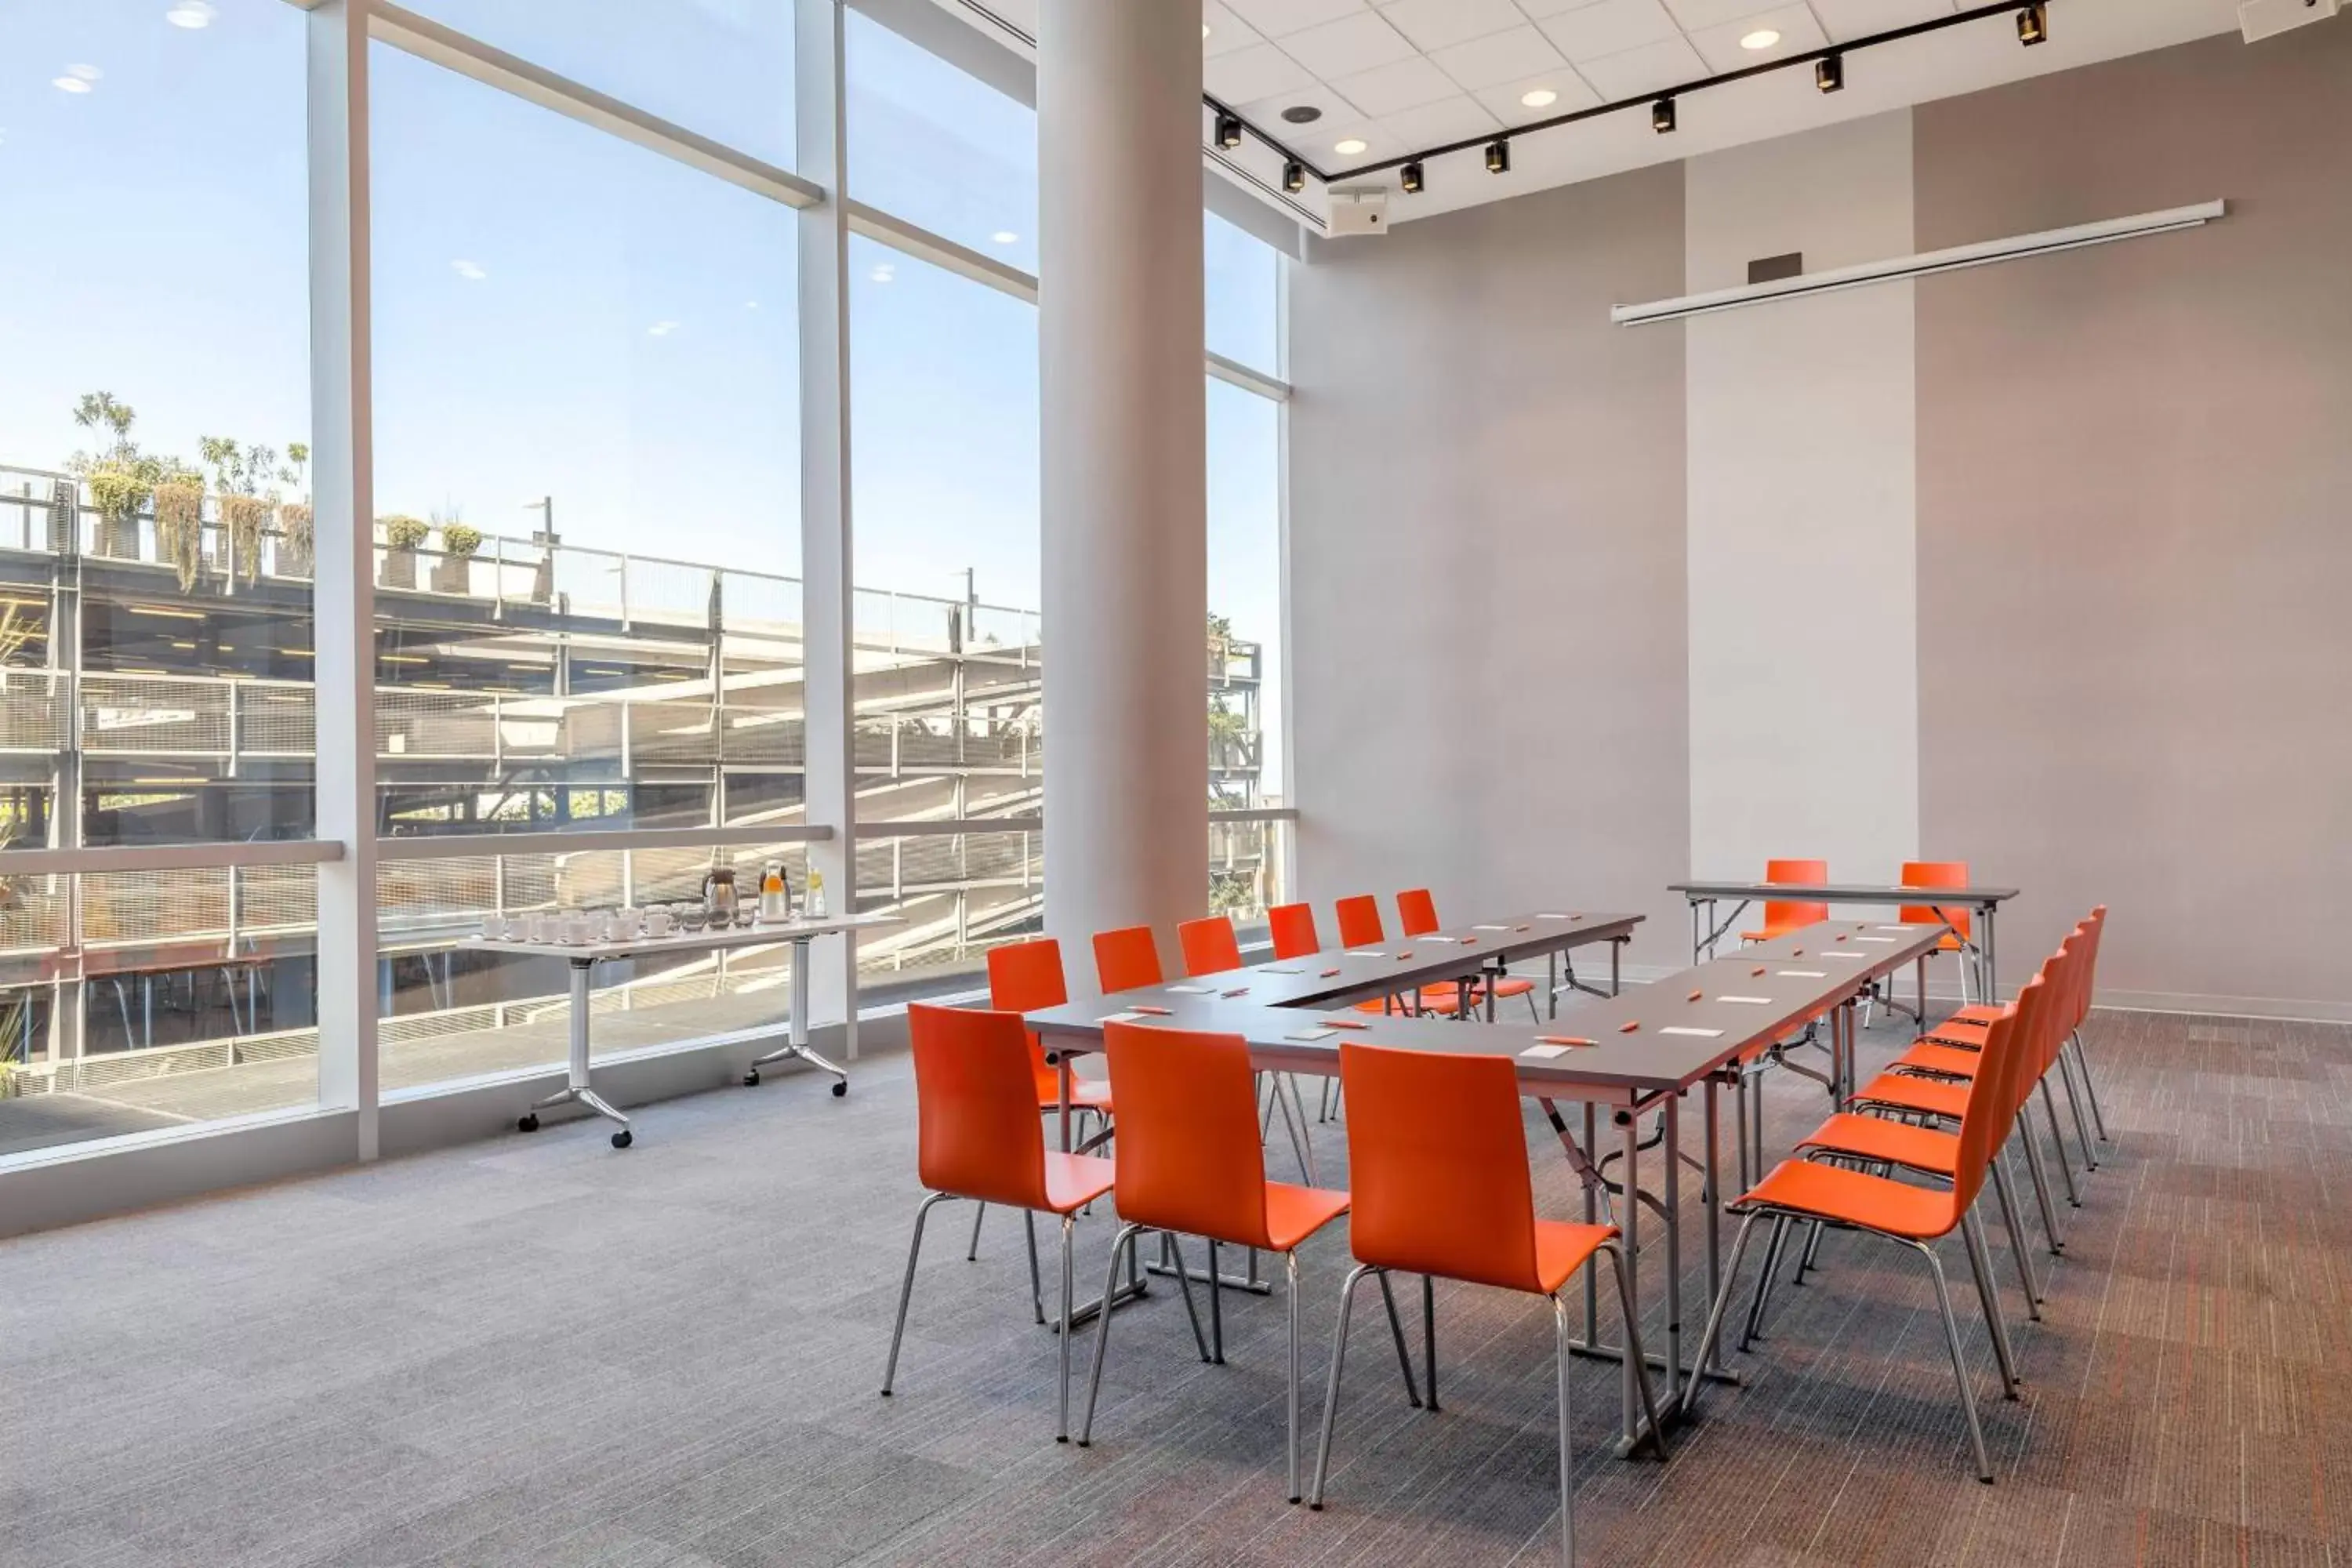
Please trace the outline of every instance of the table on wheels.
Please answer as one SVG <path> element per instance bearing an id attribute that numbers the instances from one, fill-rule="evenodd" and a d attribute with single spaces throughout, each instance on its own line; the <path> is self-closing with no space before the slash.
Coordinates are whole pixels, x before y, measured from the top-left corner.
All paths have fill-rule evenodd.
<path id="1" fill-rule="evenodd" d="M 1664 1349 L 1645 1358 L 1665 1373 L 1669 1420 L 1685 1378 L 1730 1374 L 1685 1365 L 1682 1355 L 1682 1218 L 1678 1180 L 1663 1181 L 1654 1195 L 1641 1185 L 1641 1118 L 1661 1112 L 1664 1169 L 1675 1175 L 1685 1162 L 1703 1170 L 1709 1299 L 1720 1285 L 1719 1093 L 1743 1060 L 1823 1015 L 1830 1016 L 1834 1078 L 1842 1104 L 1853 1085 L 1854 1002 L 1877 979 L 1932 950 L 1944 935 L 1943 925 L 1826 921 L 1791 933 L 1771 950 L 1714 962 L 1570 1012 L 1559 1026 L 1521 1026 L 1402 1015 L 1320 1016 L 1329 1009 L 1454 979 L 1467 988 L 1510 959 L 1564 952 L 1589 942 L 1627 940 L 1639 915 L 1552 914 L 1481 924 L 1373 950 L 1337 950 L 1189 982 L 1088 996 L 1026 1015 L 1064 1071 L 1066 1145 L 1069 1058 L 1097 1048 L 1109 1020 L 1242 1036 L 1258 1068 L 1336 1076 L 1342 1041 L 1513 1058 L 1522 1095 L 1538 1100 L 1579 1179 L 1588 1223 L 1603 1214 L 1624 1231 L 1628 1286 L 1641 1304 L 1642 1209 L 1646 1205 L 1664 1226 L 1666 1329 Z M 1704 1095 L 1704 1161 L 1685 1161 L 1680 1102 L 1695 1088 Z M 1585 1335 L 1571 1347 L 1582 1354 L 1626 1362 L 1622 1348 L 1597 1341 L 1598 1301 L 1587 1279 Z M 1624 1166 L 1620 1184 L 1603 1175 L 1597 1114 L 1608 1110 L 1619 1135 Z M 1642 1435 L 1631 1363 L 1621 1380 L 1622 1452 L 1630 1454 Z M 1580 1137 L 1560 1108 L 1567 1101 L 1585 1106 Z"/>
<path id="2" fill-rule="evenodd" d="M 846 1094 L 847 1072 L 808 1047 L 810 950 L 815 937 L 892 927 L 904 922 L 896 916 L 866 915 L 834 918 L 804 918 L 783 922 L 579 943 L 473 939 L 467 945 L 481 952 L 560 957 L 570 964 L 569 1054 L 566 1087 L 535 1102 L 517 1124 L 521 1131 L 536 1131 L 541 1110 L 574 1102 L 619 1125 L 611 1141 L 615 1148 L 631 1147 L 633 1132 L 629 1119 L 593 1090 L 590 1067 L 591 979 L 597 963 L 619 960 L 790 943 L 793 947 L 791 1000 L 786 1046 L 756 1058 L 746 1077 L 746 1083 L 757 1083 L 759 1067 L 789 1058 L 801 1058 L 835 1078 L 834 1094 Z"/>

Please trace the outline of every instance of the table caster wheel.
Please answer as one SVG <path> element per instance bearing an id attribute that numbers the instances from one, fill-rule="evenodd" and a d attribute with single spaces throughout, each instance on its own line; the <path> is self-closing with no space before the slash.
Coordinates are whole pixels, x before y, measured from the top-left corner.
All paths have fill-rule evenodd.
<path id="1" fill-rule="evenodd" d="M 835 1082 L 832 1088 L 832 1094 L 836 1098 L 845 1098 L 848 1090 L 848 1086 L 845 1080 Z"/>
<path id="2" fill-rule="evenodd" d="M 611 1142 L 615 1149 L 625 1149 L 631 1146 L 633 1140 L 632 1130 L 623 1129 L 612 1134 Z"/>
<path id="3" fill-rule="evenodd" d="M 519 1119 L 517 1124 L 517 1131 L 527 1133 L 538 1131 L 540 1126 L 540 1121 L 535 1113 L 527 1113 Z"/>
<path id="4" fill-rule="evenodd" d="M 741 1081 L 744 1087 L 757 1087 L 761 1080 L 760 1071 L 754 1068 L 746 1071 Z"/>

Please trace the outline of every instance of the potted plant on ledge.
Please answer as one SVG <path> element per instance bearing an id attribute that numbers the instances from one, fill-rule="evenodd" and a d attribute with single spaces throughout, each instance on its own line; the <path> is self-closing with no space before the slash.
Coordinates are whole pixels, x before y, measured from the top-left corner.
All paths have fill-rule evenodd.
<path id="1" fill-rule="evenodd" d="M 286 502 L 278 507 L 278 545 L 275 574 L 293 578 L 309 578 L 313 571 L 315 539 L 313 508 L 308 499 Z M 286 448 L 287 467 L 279 472 L 280 480 L 298 489 L 301 486 L 310 452 L 307 443 L 290 441 Z"/>
<path id="2" fill-rule="evenodd" d="M 440 524 L 443 557 L 435 563 L 431 584 L 434 592 L 452 595 L 465 595 L 470 591 L 470 562 L 484 539 L 481 531 L 452 517 Z"/>
<path id="3" fill-rule="evenodd" d="M 416 552 L 431 533 L 430 524 L 408 514 L 389 514 L 376 520 L 384 540 L 385 553 L 379 574 L 379 586 L 386 588 L 415 589 Z"/>

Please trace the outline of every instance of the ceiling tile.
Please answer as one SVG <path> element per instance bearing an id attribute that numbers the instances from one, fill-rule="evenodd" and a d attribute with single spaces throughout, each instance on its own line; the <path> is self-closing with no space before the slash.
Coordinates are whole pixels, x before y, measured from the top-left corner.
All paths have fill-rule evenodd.
<path id="1" fill-rule="evenodd" d="M 1713 71 L 1730 71 L 1822 47 L 1829 42 L 1805 5 L 1799 2 L 1763 11 L 1691 33 L 1689 39 Z M 1741 39 L 1758 31 L 1779 32 L 1780 40 L 1766 49 L 1752 50 L 1743 47 Z"/>
<path id="2" fill-rule="evenodd" d="M 1577 64 L 1580 73 L 1609 102 L 1635 98 L 1710 75 L 1703 60 L 1680 34 L 1627 51 Z"/>
<path id="3" fill-rule="evenodd" d="M 1594 106 L 1601 100 L 1572 69 L 1564 67 L 1544 74 L 1479 90 L 1473 95 L 1507 126 L 1522 125 Z M 1554 102 L 1538 107 L 1530 107 L 1519 101 L 1528 91 L 1545 88 L 1559 95 Z"/>
<path id="4" fill-rule="evenodd" d="M 1664 0 L 1669 10 L 1685 33 L 1692 33 L 1737 20 L 1769 7 L 1771 0 Z"/>
<path id="5" fill-rule="evenodd" d="M 1281 46 L 1293 58 L 1327 81 L 1412 57 L 1417 51 L 1376 12 L 1363 12 L 1282 37 Z"/>
<path id="6" fill-rule="evenodd" d="M 1474 89 L 1503 84 L 1564 63 L 1561 56 L 1535 26 L 1524 25 L 1512 30 L 1434 51 L 1429 58 L 1461 87 Z"/>
<path id="7" fill-rule="evenodd" d="M 1389 115 L 1452 96 L 1458 91 L 1456 85 L 1429 59 L 1419 55 L 1370 70 L 1337 79 L 1329 85 L 1367 114 L 1376 116 Z"/>
<path id="8" fill-rule="evenodd" d="M 1510 0 L 1384 0 L 1380 8 L 1385 17 L 1420 48 L 1430 51 L 1523 25 L 1526 17 Z"/>
<path id="9" fill-rule="evenodd" d="M 1549 19 L 1541 24 L 1544 32 L 1570 61 L 1577 62 L 1621 53 L 1643 46 L 1680 37 L 1679 28 L 1658 0 L 1600 0 L 1596 3 Z"/>
<path id="10" fill-rule="evenodd" d="M 1202 43 L 1204 57 L 1214 58 L 1261 41 L 1262 37 L 1215 0 L 1204 0 L 1202 15 L 1203 24 L 1211 29 Z"/>
<path id="11" fill-rule="evenodd" d="M 1598 4 L 1601 0 L 1518 0 L 1519 8 L 1529 16 L 1538 21 Z"/>
<path id="12" fill-rule="evenodd" d="M 1228 103 L 1252 100 L 1307 87 L 1315 81 L 1315 75 L 1271 44 L 1259 44 L 1204 61 L 1204 84 L 1208 92 Z"/>
<path id="13" fill-rule="evenodd" d="M 1812 10 L 1833 41 L 1843 42 L 1950 15 L 1957 9 L 1951 0 L 1813 0 Z"/>
<path id="14" fill-rule="evenodd" d="M 1370 0 L 1223 0 L 1226 5 L 1262 34 L 1275 38 L 1366 9 Z"/>
<path id="15" fill-rule="evenodd" d="M 1377 125 L 1393 144 L 1386 155 L 1391 156 L 1487 134 L 1498 130 L 1499 122 L 1481 105 L 1465 94 L 1380 119 Z"/>
<path id="16" fill-rule="evenodd" d="M 1327 170 L 1353 165 L 1412 150 L 1393 140 L 1383 129 L 1370 120 L 1356 120 L 1341 123 L 1318 124 L 1308 129 L 1313 132 L 1292 144 L 1307 160 Z M 1363 151 L 1343 153 L 1337 150 L 1339 142 L 1351 138 L 1361 140 L 1367 144 Z"/>

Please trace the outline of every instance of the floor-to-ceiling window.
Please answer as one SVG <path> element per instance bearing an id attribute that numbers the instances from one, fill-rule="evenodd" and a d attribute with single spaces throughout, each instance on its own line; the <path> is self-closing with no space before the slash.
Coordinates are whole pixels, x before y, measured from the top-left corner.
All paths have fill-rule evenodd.
<path id="1" fill-rule="evenodd" d="M 373 1052 L 386 1098 L 541 1071 L 562 1056 L 567 1005 L 561 966 L 488 959 L 465 942 L 484 913 L 691 899 L 714 865 L 747 875 L 773 860 L 803 889 L 810 837 L 851 826 L 809 820 L 808 595 L 801 543 L 803 365 L 798 248 L 824 189 L 795 172 L 794 96 L 830 65 L 796 59 L 795 4 L 429 1 L 374 12 L 351 96 L 320 67 L 341 13 L 278 0 L 27 0 L 0 11 L 0 177 L 14 237 L 0 251 L 0 1164 L 29 1149 L 352 1103 L 352 1054 Z M 1037 928 L 1046 835 L 1041 796 L 1035 114 L 1031 109 L 851 9 L 845 14 L 852 552 L 848 721 L 859 907 L 906 917 L 859 949 L 866 1005 L 970 986 L 984 949 Z M 1211 585 L 1203 614 L 1213 830 L 1204 873 L 1212 903 L 1247 918 L 1280 894 L 1285 807 L 1281 738 L 1281 256 L 1244 227 L 1205 220 Z M 370 1038 L 321 1040 L 318 996 L 322 891 L 320 783 L 342 759 L 314 674 L 322 648 L 353 652 L 374 709 L 372 795 L 351 800 L 380 855 L 366 964 L 380 1024 Z M 790 987 L 782 952 L 600 973 L 600 1057 L 782 1024 Z M 363 460 L 373 493 L 347 571 L 320 561 L 330 464 L 313 464 L 312 393 L 356 363 L 367 369 L 357 428 L 327 449 Z M 346 196 L 370 239 L 348 288 L 312 254 Z M 362 102 L 367 181 L 344 189 L 333 128 Z M 312 609 L 365 577 L 375 613 L 356 630 Z M 346 317 L 368 328 L 356 362 L 310 327 Z"/>

